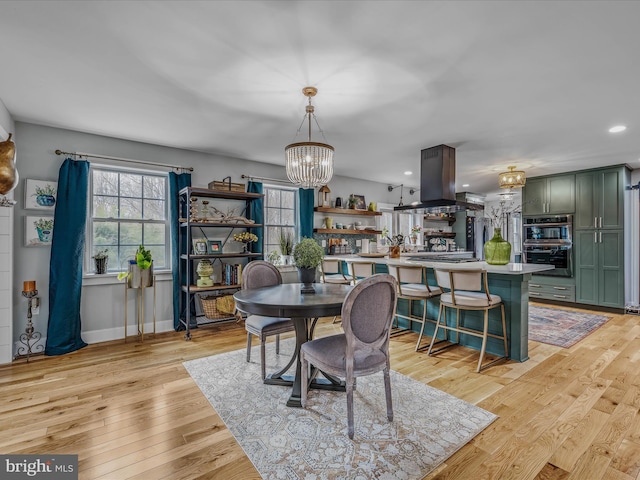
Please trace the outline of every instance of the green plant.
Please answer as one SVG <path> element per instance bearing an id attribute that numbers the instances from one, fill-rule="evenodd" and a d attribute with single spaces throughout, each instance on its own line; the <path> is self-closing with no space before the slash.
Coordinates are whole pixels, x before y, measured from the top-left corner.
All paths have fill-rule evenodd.
<path id="1" fill-rule="evenodd" d="M 356 198 L 353 194 L 351 195 L 350 195 L 347 202 L 348 202 L 349 209 L 350 208 L 355 208 L 358 203 L 358 198 Z"/>
<path id="2" fill-rule="evenodd" d="M 38 220 L 34 222 L 35 229 L 39 229 L 43 231 L 47 230 L 49 231 L 53 229 L 54 222 L 53 219 L 49 219 L 39 218 Z"/>
<path id="3" fill-rule="evenodd" d="M 294 245 L 292 253 L 294 258 L 295 265 L 299 268 L 317 268 L 321 263 L 325 253 L 323 248 L 314 240 L 311 238 L 303 238 L 300 242 Z"/>
<path id="4" fill-rule="evenodd" d="M 140 245 L 136 253 L 136 262 L 139 268 L 142 270 L 148 269 L 151 265 L 152 260 L 152 256 L 150 250 L 145 249 L 143 245 Z"/>
<path id="5" fill-rule="evenodd" d="M 280 230 L 279 240 L 278 238 L 280 248 L 282 255 L 291 255 L 293 248 L 294 240 L 293 236 L 291 232 L 287 232 Z"/>
<path id="6" fill-rule="evenodd" d="M 279 264 L 281 260 L 281 256 L 275 249 L 268 254 L 267 260 L 271 263 L 275 265 Z"/>
<path id="7" fill-rule="evenodd" d="M 55 195 L 56 191 L 55 187 L 49 184 L 48 184 L 43 188 L 37 185 L 35 188 L 35 193 L 30 196 L 52 195 Z"/>
<path id="8" fill-rule="evenodd" d="M 242 243 L 247 243 L 256 242 L 258 239 L 257 235 L 254 234 L 249 232 L 242 232 L 240 233 L 235 233 L 233 236 L 234 241 Z"/>
<path id="9" fill-rule="evenodd" d="M 104 249 L 97 252 L 92 258 L 96 259 L 100 259 L 107 258 L 108 256 L 108 249 Z"/>

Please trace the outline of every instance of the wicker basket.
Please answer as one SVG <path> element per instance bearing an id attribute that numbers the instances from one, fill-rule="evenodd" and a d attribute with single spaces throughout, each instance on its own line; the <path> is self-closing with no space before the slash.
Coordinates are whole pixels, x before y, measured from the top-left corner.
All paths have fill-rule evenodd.
<path id="1" fill-rule="evenodd" d="M 211 295 L 206 297 L 198 295 L 205 317 L 212 320 L 229 318 L 234 318 L 234 311 L 229 312 L 230 308 L 228 308 L 229 298 L 233 299 L 233 296 L 227 295 Z"/>

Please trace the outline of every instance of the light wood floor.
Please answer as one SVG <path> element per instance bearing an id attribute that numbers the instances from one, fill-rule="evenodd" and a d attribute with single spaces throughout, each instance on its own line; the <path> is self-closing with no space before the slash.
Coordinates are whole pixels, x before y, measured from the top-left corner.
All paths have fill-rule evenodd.
<path id="1" fill-rule="evenodd" d="M 245 347 L 246 335 L 242 325 L 228 324 L 195 329 L 192 342 L 185 342 L 181 333 L 169 332 L 146 338 L 143 344 L 132 339 L 92 345 L 72 354 L 56 357 L 37 357 L 0 367 L 0 453 L 79 454 L 79 479 L 244 479 L 261 478 L 227 429 L 183 367 L 181 362 Z M 458 347 L 434 357 L 414 352 L 416 337 L 413 333 L 392 338 L 392 369 L 498 414 L 500 418 L 430 475 L 429 479 L 530 479 L 623 480 L 640 478 L 640 316 L 615 315 L 606 325 L 570 349 L 529 342 L 530 361 L 497 365 L 477 375 L 474 371 L 478 352 Z M 340 330 L 325 318 L 317 331 L 321 334 Z"/>

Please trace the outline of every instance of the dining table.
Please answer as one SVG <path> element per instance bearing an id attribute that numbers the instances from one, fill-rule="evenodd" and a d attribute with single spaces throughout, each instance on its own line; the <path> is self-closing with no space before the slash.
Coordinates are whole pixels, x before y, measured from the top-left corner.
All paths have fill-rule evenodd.
<path id="1" fill-rule="evenodd" d="M 345 297 L 353 287 L 348 285 L 313 283 L 314 293 L 301 293 L 302 283 L 288 283 L 254 289 L 244 289 L 235 293 L 234 297 L 237 309 L 248 315 L 258 315 L 282 318 L 292 318 L 295 330 L 295 349 L 288 363 L 277 372 L 267 375 L 264 384 L 291 386 L 291 394 L 286 405 L 292 407 L 301 407 L 301 373 L 300 350 L 303 343 L 313 339 L 315 327 L 319 318 L 340 315 Z M 346 390 L 344 381 L 313 368 L 308 388 L 341 391 Z M 295 375 L 286 374 L 295 362 Z"/>

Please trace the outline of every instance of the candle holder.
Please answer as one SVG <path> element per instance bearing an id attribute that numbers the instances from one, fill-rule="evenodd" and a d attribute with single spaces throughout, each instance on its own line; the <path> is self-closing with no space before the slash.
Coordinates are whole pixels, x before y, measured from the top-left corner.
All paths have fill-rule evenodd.
<path id="1" fill-rule="evenodd" d="M 24 345 L 17 348 L 17 356 L 22 356 L 26 355 L 27 361 L 28 362 L 31 355 L 35 353 L 40 353 L 44 351 L 44 345 L 35 345 L 42 337 L 41 333 L 35 331 L 32 322 L 32 306 L 33 298 L 37 296 L 38 292 L 37 290 L 30 291 L 22 291 L 22 295 L 28 299 L 27 325 L 24 333 L 21 334 L 18 341 Z"/>

